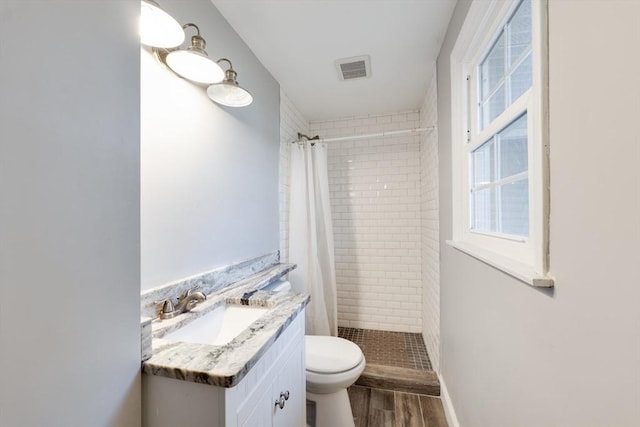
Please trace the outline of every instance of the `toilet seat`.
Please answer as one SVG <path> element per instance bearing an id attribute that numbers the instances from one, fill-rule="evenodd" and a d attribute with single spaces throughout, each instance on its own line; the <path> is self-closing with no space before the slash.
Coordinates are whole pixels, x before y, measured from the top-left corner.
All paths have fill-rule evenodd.
<path id="1" fill-rule="evenodd" d="M 330 336 L 311 336 L 307 335 L 305 338 L 306 354 L 305 359 L 306 367 L 306 371 L 318 374 L 336 374 L 346 372 L 360 365 L 364 357 L 360 348 L 352 342 L 342 338 Z"/>

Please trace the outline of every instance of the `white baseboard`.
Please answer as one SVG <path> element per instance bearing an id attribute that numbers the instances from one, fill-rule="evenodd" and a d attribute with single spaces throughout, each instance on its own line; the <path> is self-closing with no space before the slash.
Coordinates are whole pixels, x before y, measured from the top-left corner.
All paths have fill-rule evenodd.
<path id="1" fill-rule="evenodd" d="M 455 413 L 449 393 L 445 383 L 442 377 L 438 375 L 440 383 L 441 401 L 443 405 L 444 410 L 447 421 L 449 427 L 460 427 L 460 424 Z"/>

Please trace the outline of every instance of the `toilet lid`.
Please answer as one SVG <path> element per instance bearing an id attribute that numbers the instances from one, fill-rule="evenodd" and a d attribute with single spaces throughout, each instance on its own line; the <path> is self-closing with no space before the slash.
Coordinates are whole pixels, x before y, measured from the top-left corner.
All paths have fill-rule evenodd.
<path id="1" fill-rule="evenodd" d="M 350 370 L 356 366 L 362 361 L 363 357 L 362 351 L 357 345 L 352 342 L 342 338 L 330 336 L 305 336 L 306 354 L 305 360 L 307 371 L 324 374 L 338 373 Z"/>

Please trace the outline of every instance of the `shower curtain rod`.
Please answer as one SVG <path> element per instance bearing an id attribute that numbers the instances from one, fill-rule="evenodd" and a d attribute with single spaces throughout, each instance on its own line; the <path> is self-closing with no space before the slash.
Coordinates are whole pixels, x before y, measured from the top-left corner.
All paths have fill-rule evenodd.
<path id="1" fill-rule="evenodd" d="M 310 138 L 305 135 L 299 134 L 299 141 L 293 141 L 293 143 L 301 142 L 302 137 L 306 137 L 306 139 L 314 143 L 319 142 L 332 142 L 348 140 L 364 139 L 369 138 L 381 137 L 390 136 L 394 136 L 419 133 L 429 131 L 436 129 L 436 126 L 428 126 L 430 127 L 417 128 L 400 130 L 390 131 L 385 131 L 377 133 L 366 134 L 349 136 L 342 137 L 326 138 L 320 138 L 317 136 Z"/>

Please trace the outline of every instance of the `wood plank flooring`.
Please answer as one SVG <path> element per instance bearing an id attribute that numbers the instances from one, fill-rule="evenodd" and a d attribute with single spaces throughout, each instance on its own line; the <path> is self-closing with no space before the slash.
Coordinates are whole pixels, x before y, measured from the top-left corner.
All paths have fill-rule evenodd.
<path id="1" fill-rule="evenodd" d="M 435 396 L 440 396 L 440 386 L 438 378 L 434 371 L 429 371 L 410 369 L 392 366 L 375 365 L 367 363 L 363 372 L 355 384 L 357 385 L 374 388 L 379 388 L 403 392 Z"/>
<path id="2" fill-rule="evenodd" d="M 356 427 L 448 427 L 440 399 L 436 397 L 353 385 L 348 390 Z"/>
<path id="3" fill-rule="evenodd" d="M 448 427 L 440 399 L 440 385 L 437 375 L 432 371 L 426 348 L 420 334 L 381 331 L 340 327 L 339 336 L 352 341 L 362 349 L 367 363 L 364 371 L 354 386 L 349 387 L 348 392 L 356 427 Z"/>

